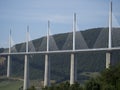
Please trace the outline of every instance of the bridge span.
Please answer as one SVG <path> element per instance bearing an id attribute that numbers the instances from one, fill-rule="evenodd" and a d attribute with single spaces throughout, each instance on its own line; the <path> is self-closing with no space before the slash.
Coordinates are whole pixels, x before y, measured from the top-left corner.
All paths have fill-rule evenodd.
<path id="1" fill-rule="evenodd" d="M 63 50 L 49 51 L 45 51 L 31 52 L 19 52 L 15 53 L 17 52 L 13 53 L 0 53 L 0 57 L 2 54 L 3 56 L 10 55 L 30 55 L 39 54 L 43 55 L 48 54 L 53 54 L 66 53 L 70 53 L 68 54 L 73 53 L 77 53 L 90 52 L 99 52 L 103 51 L 107 52 L 118 51 L 120 50 L 120 47 L 113 47 L 111 48 L 99 48 L 93 49 L 95 48 L 91 49 L 84 49 L 70 50 Z"/>
<path id="2" fill-rule="evenodd" d="M 24 79 L 23 90 L 27 90 L 29 87 L 29 62 L 28 55 L 35 54 L 40 54 L 45 55 L 45 64 L 44 81 L 44 86 L 50 86 L 50 62 L 49 55 L 52 54 L 69 53 L 71 58 L 70 73 L 70 84 L 74 84 L 77 79 L 77 60 L 75 59 L 75 55 L 76 53 L 91 52 L 102 52 L 102 51 L 106 52 L 106 68 L 109 68 L 111 59 L 111 53 L 112 51 L 116 51 L 120 50 L 120 47 L 112 47 L 111 35 L 112 31 L 111 33 L 112 27 L 112 2 L 110 2 L 109 20 L 109 30 L 108 37 L 109 35 L 108 40 L 108 47 L 104 48 L 100 48 L 86 49 L 77 49 L 76 51 L 75 47 L 76 27 L 76 14 L 74 14 L 73 21 L 73 42 L 72 40 L 73 45 L 72 50 L 62 50 L 50 51 L 49 48 L 49 35 L 50 27 L 50 23 L 48 20 L 48 25 L 47 40 L 47 44 L 46 51 L 29 52 L 28 47 L 28 39 L 29 27 L 27 27 L 27 31 L 26 46 L 26 52 L 17 52 L 15 53 L 11 52 L 11 32 L 10 30 L 9 41 L 9 52 L 7 53 L 0 53 L 0 56 L 6 56 L 8 57 L 7 64 L 7 77 L 10 78 L 11 72 L 11 66 L 10 61 L 11 63 L 11 58 L 9 58 L 13 55 L 23 55 L 25 56 L 24 71 Z"/>

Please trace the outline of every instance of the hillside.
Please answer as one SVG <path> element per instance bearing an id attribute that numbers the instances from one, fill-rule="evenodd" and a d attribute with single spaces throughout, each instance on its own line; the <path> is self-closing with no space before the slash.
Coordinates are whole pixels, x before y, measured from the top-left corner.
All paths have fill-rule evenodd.
<path id="1" fill-rule="evenodd" d="M 105 67 L 105 52 L 96 52 L 92 53 L 88 52 L 89 53 L 80 53 L 76 54 L 77 64 L 78 81 L 82 82 L 82 80 L 88 79 L 90 74 L 91 76 L 91 72 L 98 72 L 102 71 Z M 93 28 L 95 29 L 91 29 L 79 32 L 79 30 L 76 34 L 76 49 L 91 48 L 102 48 L 107 47 L 108 39 L 108 28 Z M 70 55 L 68 54 L 52 54 L 54 55 L 50 55 L 51 65 L 51 79 L 56 81 L 59 82 L 66 80 L 69 80 L 70 66 Z M 36 79 L 43 80 L 44 76 L 44 55 L 31 55 L 29 56 L 30 62 L 30 78 L 32 79 Z M 50 37 L 51 42 L 50 45 L 50 50 L 55 50 L 72 49 L 72 33 L 63 33 L 65 34 L 61 34 L 53 35 L 53 37 Z M 21 76 L 23 79 L 24 61 L 24 56 L 20 55 L 20 56 L 13 55 L 15 56 L 12 56 L 12 76 Z M 45 37 L 41 37 L 43 38 L 36 39 L 32 41 L 31 45 L 34 45 L 35 48 L 32 47 L 29 49 L 34 50 L 34 49 L 37 51 L 44 51 L 46 48 L 46 39 Z M 112 43 L 113 47 L 117 47 L 120 46 L 120 28 L 114 28 L 112 31 Z M 116 65 L 114 64 L 120 61 L 120 51 L 115 51 L 117 52 L 112 52 L 112 65 Z M 26 44 L 23 43 L 15 45 L 15 47 L 18 52 L 20 51 L 24 51 L 25 49 L 25 45 Z M 0 66 L 0 75 L 6 74 L 6 60 L 3 66 Z M 7 49 L 2 49 L 4 48 L 0 49 L 0 52 L 5 51 L 7 51 Z M 55 39 L 56 45 L 54 42 Z M 22 50 L 21 48 L 22 46 Z"/>
<path id="2" fill-rule="evenodd" d="M 22 87 L 23 83 L 22 81 L 16 80 L 8 79 L 4 77 L 0 77 L 0 90 L 18 90 Z"/>

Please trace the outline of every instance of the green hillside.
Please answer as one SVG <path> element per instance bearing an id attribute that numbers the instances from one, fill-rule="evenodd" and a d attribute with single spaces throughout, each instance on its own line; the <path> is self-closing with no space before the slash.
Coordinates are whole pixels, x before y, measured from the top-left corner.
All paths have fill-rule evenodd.
<path id="1" fill-rule="evenodd" d="M 90 72 L 98 72 L 102 71 L 105 67 L 105 52 L 89 52 L 85 53 L 78 53 L 76 54 L 77 64 L 78 81 L 82 83 L 84 79 L 85 80 L 89 78 L 89 75 L 87 75 L 92 73 Z M 51 78 L 52 80 L 56 80 L 56 82 L 60 82 L 62 81 L 69 80 L 70 66 L 70 54 L 51 54 L 53 55 L 49 55 L 51 62 Z M 94 28 L 96 29 L 91 29 L 83 31 L 81 31 L 81 33 L 89 49 L 90 48 L 102 48 L 107 47 L 108 41 L 108 28 Z M 44 55 L 31 55 L 29 56 L 30 62 L 30 79 L 36 79 L 43 80 L 44 78 Z M 24 56 L 20 55 L 19 56 L 13 55 L 12 58 L 12 76 L 16 77 L 18 76 L 23 78 L 24 62 Z M 72 34 L 70 33 L 63 33 L 65 34 L 61 34 L 53 35 L 53 37 L 59 50 L 63 50 L 63 47 L 67 39 L 68 40 L 69 40 L 67 45 L 66 48 L 68 49 L 72 49 Z M 116 47 L 120 46 L 120 28 L 115 28 L 113 29 L 112 38 L 112 45 Z M 41 37 L 43 38 L 36 39 L 32 41 L 36 51 L 45 50 L 46 46 L 46 43 L 43 43 L 42 47 L 41 44 L 43 41 L 46 42 L 46 38 L 45 37 Z M 120 61 L 120 51 L 114 51 L 116 52 L 111 52 L 112 54 L 112 59 L 111 64 L 114 65 L 118 62 Z M 7 64 L 6 60 L 4 66 L 0 66 L 0 75 L 6 74 L 6 62 Z M 22 50 L 25 50 L 25 44 L 23 43 L 15 45 L 17 51 L 20 51 L 22 46 L 24 49 Z M 3 50 L 2 48 L 0 51 L 2 52 Z M 77 41 L 76 44 L 80 42 L 78 41 Z M 79 49 L 80 47 L 78 46 L 77 48 Z M 70 37 L 69 39 L 66 37 Z M 7 50 L 6 48 L 5 50 Z"/>

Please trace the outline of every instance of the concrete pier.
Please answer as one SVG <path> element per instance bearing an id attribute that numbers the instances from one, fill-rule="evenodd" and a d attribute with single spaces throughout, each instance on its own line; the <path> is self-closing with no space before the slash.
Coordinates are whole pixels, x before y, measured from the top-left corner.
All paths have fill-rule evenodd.
<path id="1" fill-rule="evenodd" d="M 70 83 L 71 85 L 75 83 L 77 79 L 77 66 L 75 65 L 77 65 L 74 54 L 72 52 L 71 57 L 71 64 L 70 68 L 71 66 L 70 73 Z"/>
<path id="2" fill-rule="evenodd" d="M 106 54 L 106 68 L 109 68 L 110 66 L 111 54 L 112 53 L 108 52 Z"/>
<path id="3" fill-rule="evenodd" d="M 7 68 L 7 77 L 9 78 L 11 74 L 11 62 L 10 55 L 8 55 Z"/>
<path id="4" fill-rule="evenodd" d="M 45 57 L 45 67 L 44 80 L 44 87 L 49 86 L 50 86 L 50 60 L 48 54 L 46 54 Z"/>
<path id="5" fill-rule="evenodd" d="M 23 90 L 27 90 L 29 87 L 29 60 L 27 55 L 25 55 L 25 59 L 24 72 L 24 85 Z"/>

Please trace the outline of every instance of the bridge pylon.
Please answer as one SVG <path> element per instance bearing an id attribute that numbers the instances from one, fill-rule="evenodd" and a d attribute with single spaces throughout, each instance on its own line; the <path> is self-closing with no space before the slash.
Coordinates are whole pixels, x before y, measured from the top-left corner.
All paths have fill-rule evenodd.
<path id="1" fill-rule="evenodd" d="M 50 62 L 49 55 L 47 54 L 45 54 L 45 65 L 44 78 L 44 87 L 49 86 L 50 86 Z M 47 36 L 47 47 L 46 48 L 48 53 L 49 51 L 49 39 L 50 25 L 50 21 L 48 21 L 48 25 Z"/>
<path id="2" fill-rule="evenodd" d="M 25 58 L 24 71 L 24 81 L 23 90 L 27 90 L 29 87 L 29 61 L 28 56 L 29 55 L 25 54 Z M 29 36 L 29 26 L 27 26 L 26 39 L 26 53 L 28 53 L 28 40 L 29 42 L 28 38 L 29 40 L 28 34 Z"/>
<path id="3" fill-rule="evenodd" d="M 112 33 L 112 2 L 111 0 L 109 7 L 109 29 L 108 42 L 108 48 L 111 49 L 112 47 L 112 35 L 111 37 Z M 110 67 L 111 57 L 111 52 L 107 52 L 106 55 L 106 68 L 109 68 Z"/>
<path id="4" fill-rule="evenodd" d="M 8 55 L 8 56 L 7 60 L 8 58 L 7 63 L 7 77 L 9 78 L 11 75 L 11 57 L 12 56 Z M 9 39 L 9 54 L 11 53 L 11 30 L 10 28 Z"/>
<path id="5" fill-rule="evenodd" d="M 73 53 L 71 53 L 71 60 L 70 73 L 70 85 L 74 84 L 76 82 L 77 78 L 77 60 L 75 58 L 75 54 Z M 75 49 L 75 41 L 76 27 L 76 13 L 74 13 L 73 22 L 73 52 Z"/>

